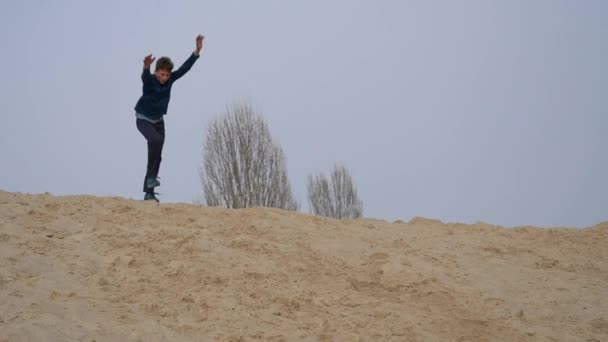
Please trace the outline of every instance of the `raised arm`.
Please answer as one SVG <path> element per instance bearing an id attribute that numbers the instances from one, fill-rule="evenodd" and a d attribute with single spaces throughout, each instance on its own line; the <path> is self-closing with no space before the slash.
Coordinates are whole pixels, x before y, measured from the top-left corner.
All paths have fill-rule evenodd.
<path id="1" fill-rule="evenodd" d="M 196 47 L 192 54 L 177 70 L 172 73 L 171 78 L 175 81 L 180 78 L 190 70 L 193 65 L 200 55 L 203 45 L 204 36 L 198 35 L 196 38 Z"/>
<path id="2" fill-rule="evenodd" d="M 144 58 L 144 62 L 143 71 L 141 77 L 143 82 L 144 82 L 151 76 L 150 69 L 151 64 L 154 62 L 155 58 L 150 54 Z"/>

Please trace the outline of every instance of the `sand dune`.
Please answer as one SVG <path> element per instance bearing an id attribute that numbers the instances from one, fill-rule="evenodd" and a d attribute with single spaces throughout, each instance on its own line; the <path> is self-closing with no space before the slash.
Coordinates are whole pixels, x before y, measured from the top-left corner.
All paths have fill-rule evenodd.
<path id="1" fill-rule="evenodd" d="M 344 341 L 608 341 L 608 222 L 585 229 L 504 228 L 487 224 L 467 225 L 417 218 L 408 222 L 371 220 L 338 221 L 303 214 L 263 208 L 229 210 L 181 204 L 159 204 L 116 198 L 16 194 L 0 191 L 0 341 Z"/>

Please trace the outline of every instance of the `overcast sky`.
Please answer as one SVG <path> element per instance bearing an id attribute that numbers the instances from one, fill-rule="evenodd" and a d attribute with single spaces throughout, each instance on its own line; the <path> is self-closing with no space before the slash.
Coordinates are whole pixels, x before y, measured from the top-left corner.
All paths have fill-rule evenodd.
<path id="1" fill-rule="evenodd" d="M 262 1 L 4 1 L 0 15 L 1 67 L 0 190 L 34 193 L 109 195 L 140 199 L 146 160 L 146 142 L 135 126 L 134 106 L 141 93 L 141 63 L 146 54 L 172 57 L 177 67 L 191 54 L 198 33 L 206 35 L 204 51 L 190 72 L 174 85 L 166 123 L 167 134 L 160 173 L 162 202 L 191 202 L 201 196 L 201 185 L 198 172 L 205 127 L 233 100 L 248 98 L 269 123 L 271 131 L 286 153 L 290 180 L 303 211 L 307 212 L 305 184 L 308 173 L 330 170 L 336 161 L 349 166 L 364 203 L 364 216 L 389 220 L 424 216 L 451 222 L 486 222 L 509 226 L 525 225 L 586 227 L 608 219 L 608 8 L 608 1 L 484 1 Z"/>

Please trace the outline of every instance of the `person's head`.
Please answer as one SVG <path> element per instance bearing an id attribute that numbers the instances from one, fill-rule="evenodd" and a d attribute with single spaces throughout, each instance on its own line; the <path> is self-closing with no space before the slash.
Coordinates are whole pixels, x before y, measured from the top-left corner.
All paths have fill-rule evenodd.
<path id="1" fill-rule="evenodd" d="M 162 57 L 160 58 L 159 58 L 156 64 L 155 75 L 157 79 L 161 84 L 165 84 L 168 80 L 174 66 L 173 63 L 169 57 Z"/>

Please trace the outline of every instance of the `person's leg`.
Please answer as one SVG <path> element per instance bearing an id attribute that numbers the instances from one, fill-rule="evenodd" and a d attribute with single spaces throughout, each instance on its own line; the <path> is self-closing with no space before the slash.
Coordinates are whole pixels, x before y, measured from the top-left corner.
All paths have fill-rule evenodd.
<path id="1" fill-rule="evenodd" d="M 162 150 L 164 145 L 165 135 L 165 130 L 164 121 L 155 124 L 156 131 L 159 133 L 159 140 L 158 145 L 155 151 L 158 154 L 154 156 L 155 164 L 153 165 L 152 172 L 150 176 L 155 178 L 158 177 L 160 166 L 162 159 Z"/>
<path id="2" fill-rule="evenodd" d="M 144 180 L 143 191 L 147 193 L 153 193 L 154 188 L 149 188 L 146 183 L 148 178 L 156 177 L 155 170 L 159 163 L 157 159 L 160 154 L 164 140 L 164 128 L 162 136 L 153 123 L 141 119 L 137 119 L 137 128 L 146 139 L 147 140 L 148 154 L 146 173 Z"/>

